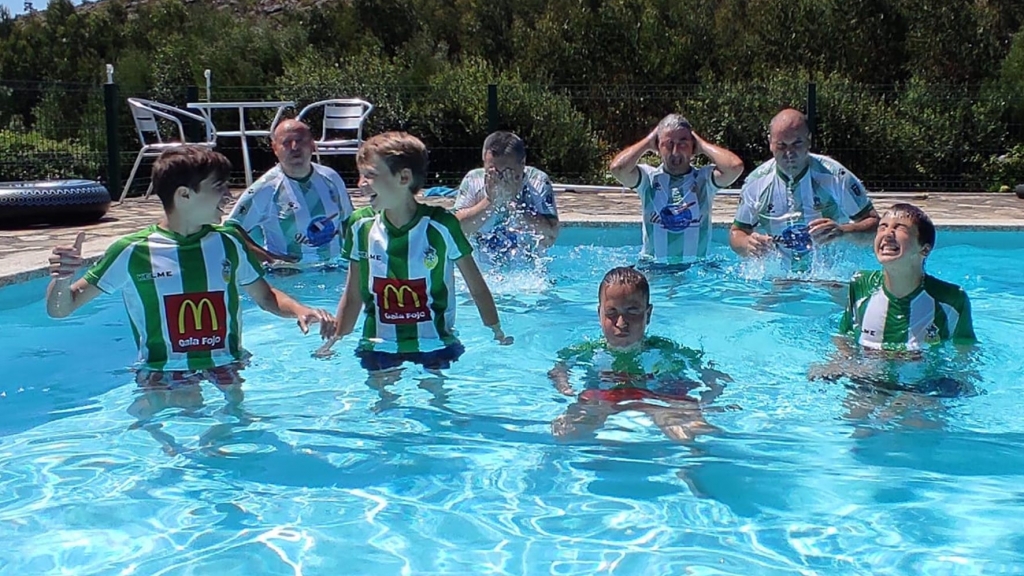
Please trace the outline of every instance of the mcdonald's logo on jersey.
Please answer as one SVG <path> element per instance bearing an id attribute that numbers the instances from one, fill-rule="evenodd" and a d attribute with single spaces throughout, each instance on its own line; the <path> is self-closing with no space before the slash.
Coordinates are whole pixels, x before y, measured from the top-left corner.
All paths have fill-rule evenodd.
<path id="1" fill-rule="evenodd" d="M 227 318 L 224 291 L 207 292 L 169 295 L 164 297 L 167 326 L 173 352 L 180 353 L 221 349 L 225 347 L 227 327 Z"/>
<path id="2" fill-rule="evenodd" d="M 381 323 L 390 324 L 412 324 L 433 319 L 428 304 L 426 279 L 388 279 L 376 277 L 373 280 L 372 290 L 376 296 L 379 319 Z"/>

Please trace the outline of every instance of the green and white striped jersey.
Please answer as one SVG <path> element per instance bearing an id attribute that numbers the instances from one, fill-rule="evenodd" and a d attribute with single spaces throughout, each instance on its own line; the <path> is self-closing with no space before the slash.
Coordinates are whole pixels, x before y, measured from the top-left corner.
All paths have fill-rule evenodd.
<path id="1" fill-rule="evenodd" d="M 346 233 L 343 254 L 347 259 L 362 262 L 360 289 L 365 315 L 362 338 L 359 345 L 361 349 L 395 353 L 428 352 L 458 342 L 454 328 L 456 304 L 454 275 L 455 261 L 471 254 L 472 250 L 455 216 L 442 208 L 419 204 L 412 221 L 400 228 L 393 226 L 383 215 L 366 206 L 352 214 Z"/>
<path id="2" fill-rule="evenodd" d="M 139 352 L 139 362 L 149 370 L 200 370 L 224 365 L 244 358 L 238 288 L 259 280 L 263 273 L 258 261 L 247 251 L 237 231 L 230 227 L 208 225 L 194 235 L 183 236 L 153 225 L 136 233 L 123 237 L 110 246 L 103 257 L 86 272 L 84 279 L 106 293 L 121 290 Z"/>
<path id="3" fill-rule="evenodd" d="M 679 345 L 668 339 L 656 336 L 645 336 L 639 348 L 625 351 L 609 348 L 606 339 L 586 341 L 564 349 L 558 352 L 558 359 L 569 367 L 582 367 L 588 371 L 588 379 L 613 384 L 631 383 L 635 385 L 660 380 L 685 378 L 698 379 L 702 361 L 702 353 Z"/>
<path id="4" fill-rule="evenodd" d="M 665 264 L 687 263 L 706 257 L 711 238 L 712 224 L 711 211 L 714 197 L 719 189 L 712 180 L 715 166 L 693 167 L 685 175 L 673 176 L 664 171 L 663 165 L 656 168 L 639 164 L 640 178 L 636 190 L 641 200 L 643 245 L 641 253 L 641 260 Z"/>
<path id="5" fill-rule="evenodd" d="M 884 273 L 880 271 L 863 271 L 857 273 L 850 282 L 848 305 L 840 323 L 840 332 L 857 337 L 862 346 L 869 349 L 892 351 L 919 351 L 930 345 L 949 340 L 960 343 L 973 343 L 976 339 L 972 322 L 970 303 L 966 292 L 958 286 L 926 275 L 920 287 L 910 294 L 902 298 L 893 297 L 884 286 Z"/>
<path id="6" fill-rule="evenodd" d="M 827 218 L 841 224 L 858 220 L 871 210 L 872 204 L 861 181 L 838 162 L 826 156 L 811 153 L 809 166 L 803 175 L 792 179 L 778 170 L 774 159 L 767 161 L 754 170 L 745 180 L 734 222 L 739 227 L 747 229 L 757 228 L 778 239 L 788 227 L 805 226 L 814 219 Z"/>
<path id="7" fill-rule="evenodd" d="M 289 178 L 278 164 L 254 183 L 239 199 L 225 223 L 235 224 L 251 235 L 255 229 L 260 228 L 264 247 L 270 252 L 298 258 L 304 263 L 326 262 L 339 257 L 343 234 L 342 225 L 354 210 L 343 180 L 333 169 L 313 163 L 311 175 L 302 181 Z"/>

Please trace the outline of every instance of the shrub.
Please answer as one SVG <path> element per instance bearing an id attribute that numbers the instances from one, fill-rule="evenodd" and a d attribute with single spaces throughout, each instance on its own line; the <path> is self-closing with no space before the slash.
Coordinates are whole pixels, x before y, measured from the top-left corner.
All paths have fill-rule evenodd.
<path id="1" fill-rule="evenodd" d="M 101 154 L 76 141 L 57 141 L 48 139 L 35 132 L 21 133 L 4 130 L 0 130 L 0 181 L 22 181 L 61 178 L 75 178 L 98 179 L 100 175 Z"/>
<path id="2" fill-rule="evenodd" d="M 1013 188 L 1018 185 L 1024 184 L 1024 144 L 1018 144 L 1005 154 L 989 158 L 984 167 L 984 179 L 988 190 L 997 191 L 1005 187 Z"/>

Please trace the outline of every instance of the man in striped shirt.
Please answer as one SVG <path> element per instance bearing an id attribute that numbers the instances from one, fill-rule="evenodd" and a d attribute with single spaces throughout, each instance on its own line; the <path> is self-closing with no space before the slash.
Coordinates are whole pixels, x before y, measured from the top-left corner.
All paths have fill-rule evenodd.
<path id="1" fill-rule="evenodd" d="M 560 229 L 552 183 L 547 174 L 534 167 L 526 165 L 526 149 L 523 140 L 516 134 L 506 131 L 498 131 L 489 135 L 483 143 L 483 167 L 469 172 L 460 183 L 454 207 L 454 211 L 466 236 L 474 239 L 481 251 L 494 262 L 503 263 L 515 260 L 517 256 L 531 258 L 540 250 L 554 244 Z"/>
<path id="2" fill-rule="evenodd" d="M 678 114 L 669 114 L 643 139 L 618 154 L 611 163 L 610 172 L 621 184 L 636 190 L 641 200 L 643 243 L 640 262 L 662 265 L 688 264 L 706 257 L 711 240 L 713 199 L 719 189 L 731 185 L 743 172 L 743 161 L 731 151 L 707 142 L 698 135 L 687 120 Z M 659 154 L 662 164 L 656 168 L 637 163 L 648 151 Z M 699 168 L 692 165 L 691 160 L 699 154 L 706 155 L 712 164 Z"/>
<path id="3" fill-rule="evenodd" d="M 839 163 L 828 157 L 810 153 L 811 136 L 806 116 L 795 109 L 785 109 L 772 119 L 769 130 L 772 159 L 755 169 L 746 179 L 729 238 L 731 248 L 739 255 L 749 257 L 762 256 L 776 249 L 798 269 L 806 268 L 809 261 L 808 255 L 814 247 L 842 237 L 873 233 L 878 223 L 878 216 L 861 181 Z"/>
<path id="4" fill-rule="evenodd" d="M 165 386 L 198 382 L 204 378 L 226 387 L 241 382 L 236 370 L 247 355 L 242 345 L 242 320 L 239 289 L 245 290 L 261 308 L 281 317 L 295 318 L 304 334 L 312 323 L 321 322 L 321 332 L 333 333 L 333 316 L 326 311 L 307 307 L 266 283 L 262 269 L 235 228 L 218 225 L 231 196 L 226 182 L 232 166 L 222 154 L 200 147 L 184 146 L 163 152 L 153 167 L 153 187 L 163 206 L 165 215 L 158 223 L 115 241 L 81 279 L 71 282 L 82 263 L 81 246 L 85 235 L 80 233 L 73 247 L 56 247 L 50 259 L 51 281 L 47 290 L 46 308 L 50 317 L 64 318 L 101 294 L 121 291 L 139 351 L 138 383 L 147 386 Z"/>
<path id="5" fill-rule="evenodd" d="M 388 132 L 371 137 L 361 147 L 357 156 L 361 190 L 371 205 L 354 212 L 347 227 L 344 254 L 350 261 L 347 281 L 337 311 L 338 331 L 321 349 L 320 354 L 327 354 L 335 341 L 353 330 L 361 311 L 365 317 L 362 335 L 356 350 L 362 366 L 375 378 L 399 368 L 406 362 L 419 364 L 432 372 L 447 368 L 465 352 L 454 330 L 456 302 L 455 267 L 459 269 L 484 322 L 501 344 L 511 344 L 512 340 L 503 333 L 491 293 L 472 256 L 472 250 L 455 217 L 445 209 L 417 203 L 415 196 L 423 187 L 427 170 L 427 149 L 420 140 L 406 133 Z"/>
<path id="6" fill-rule="evenodd" d="M 272 149 L 280 162 L 250 186 L 235 205 L 226 222 L 244 230 L 247 236 L 259 230 L 263 247 L 250 240 L 250 247 L 273 268 L 295 263 L 303 265 L 336 262 L 340 260 L 342 225 L 354 209 L 344 183 L 335 170 L 311 161 L 314 148 L 313 134 L 307 125 L 297 120 L 285 120 L 276 127 L 272 140 Z"/>
<path id="7" fill-rule="evenodd" d="M 864 349 L 903 352 L 917 352 L 939 342 L 951 341 L 958 344 L 972 344 L 975 340 L 969 298 L 964 290 L 958 286 L 938 279 L 925 273 L 923 264 L 935 245 L 935 228 L 929 217 L 917 207 L 909 204 L 896 204 L 880 220 L 874 243 L 875 254 L 882 267 L 882 271 L 863 271 L 856 274 L 850 283 L 848 304 L 840 324 L 840 331 L 853 337 Z"/>

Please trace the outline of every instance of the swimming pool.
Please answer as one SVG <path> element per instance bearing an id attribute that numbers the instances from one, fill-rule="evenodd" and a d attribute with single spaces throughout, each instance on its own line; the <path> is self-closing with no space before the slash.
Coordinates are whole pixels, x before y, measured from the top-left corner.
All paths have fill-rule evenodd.
<path id="1" fill-rule="evenodd" d="M 758 266 L 737 264 L 718 234 L 714 248 L 724 267 L 651 277 L 655 313 L 650 331 L 699 348 L 734 380 L 715 404 L 740 408 L 708 412 L 706 419 L 722 430 L 686 446 L 668 441 L 646 416 L 631 412 L 613 416 L 596 438 L 568 444 L 553 440 L 549 423 L 566 410 L 569 399 L 556 392 L 545 375 L 560 347 L 597 334 L 596 287 L 605 269 L 635 260 L 639 231 L 578 228 L 565 230 L 544 273 L 522 270 L 490 281 L 507 331 L 517 339 L 512 348 L 493 345 L 466 293 L 461 295 L 458 324 L 467 352 L 439 388 L 413 369 L 384 392 L 369 388 L 346 340 L 338 357 L 325 361 L 309 357 L 318 340 L 249 305 L 245 314 L 247 347 L 254 352 L 241 409 L 229 409 L 213 386 L 204 385 L 205 405 L 165 411 L 141 428 L 125 410 L 136 396 L 126 365 L 136 354 L 120 298 L 104 297 L 66 321 L 49 320 L 41 303 L 45 279 L 0 289 L 0 363 L 4 373 L 0 394 L 0 574 L 561 574 L 711 574 L 949 574 L 1024 573 L 1024 420 L 1019 415 L 1024 337 L 1024 236 L 1010 232 L 940 232 L 929 272 L 964 286 L 972 297 L 980 354 L 981 395 L 901 408 L 891 405 L 862 420 L 846 416 L 850 393 L 841 383 L 808 382 L 806 368 L 826 355 L 840 309 L 824 285 L 773 283 Z M 323 273 L 274 280 L 308 302 L 333 309 L 340 294 L 341 274 Z M 819 270 L 818 277 L 844 279 L 857 267 L 875 267 L 864 249 L 852 251 L 854 263 Z"/>

